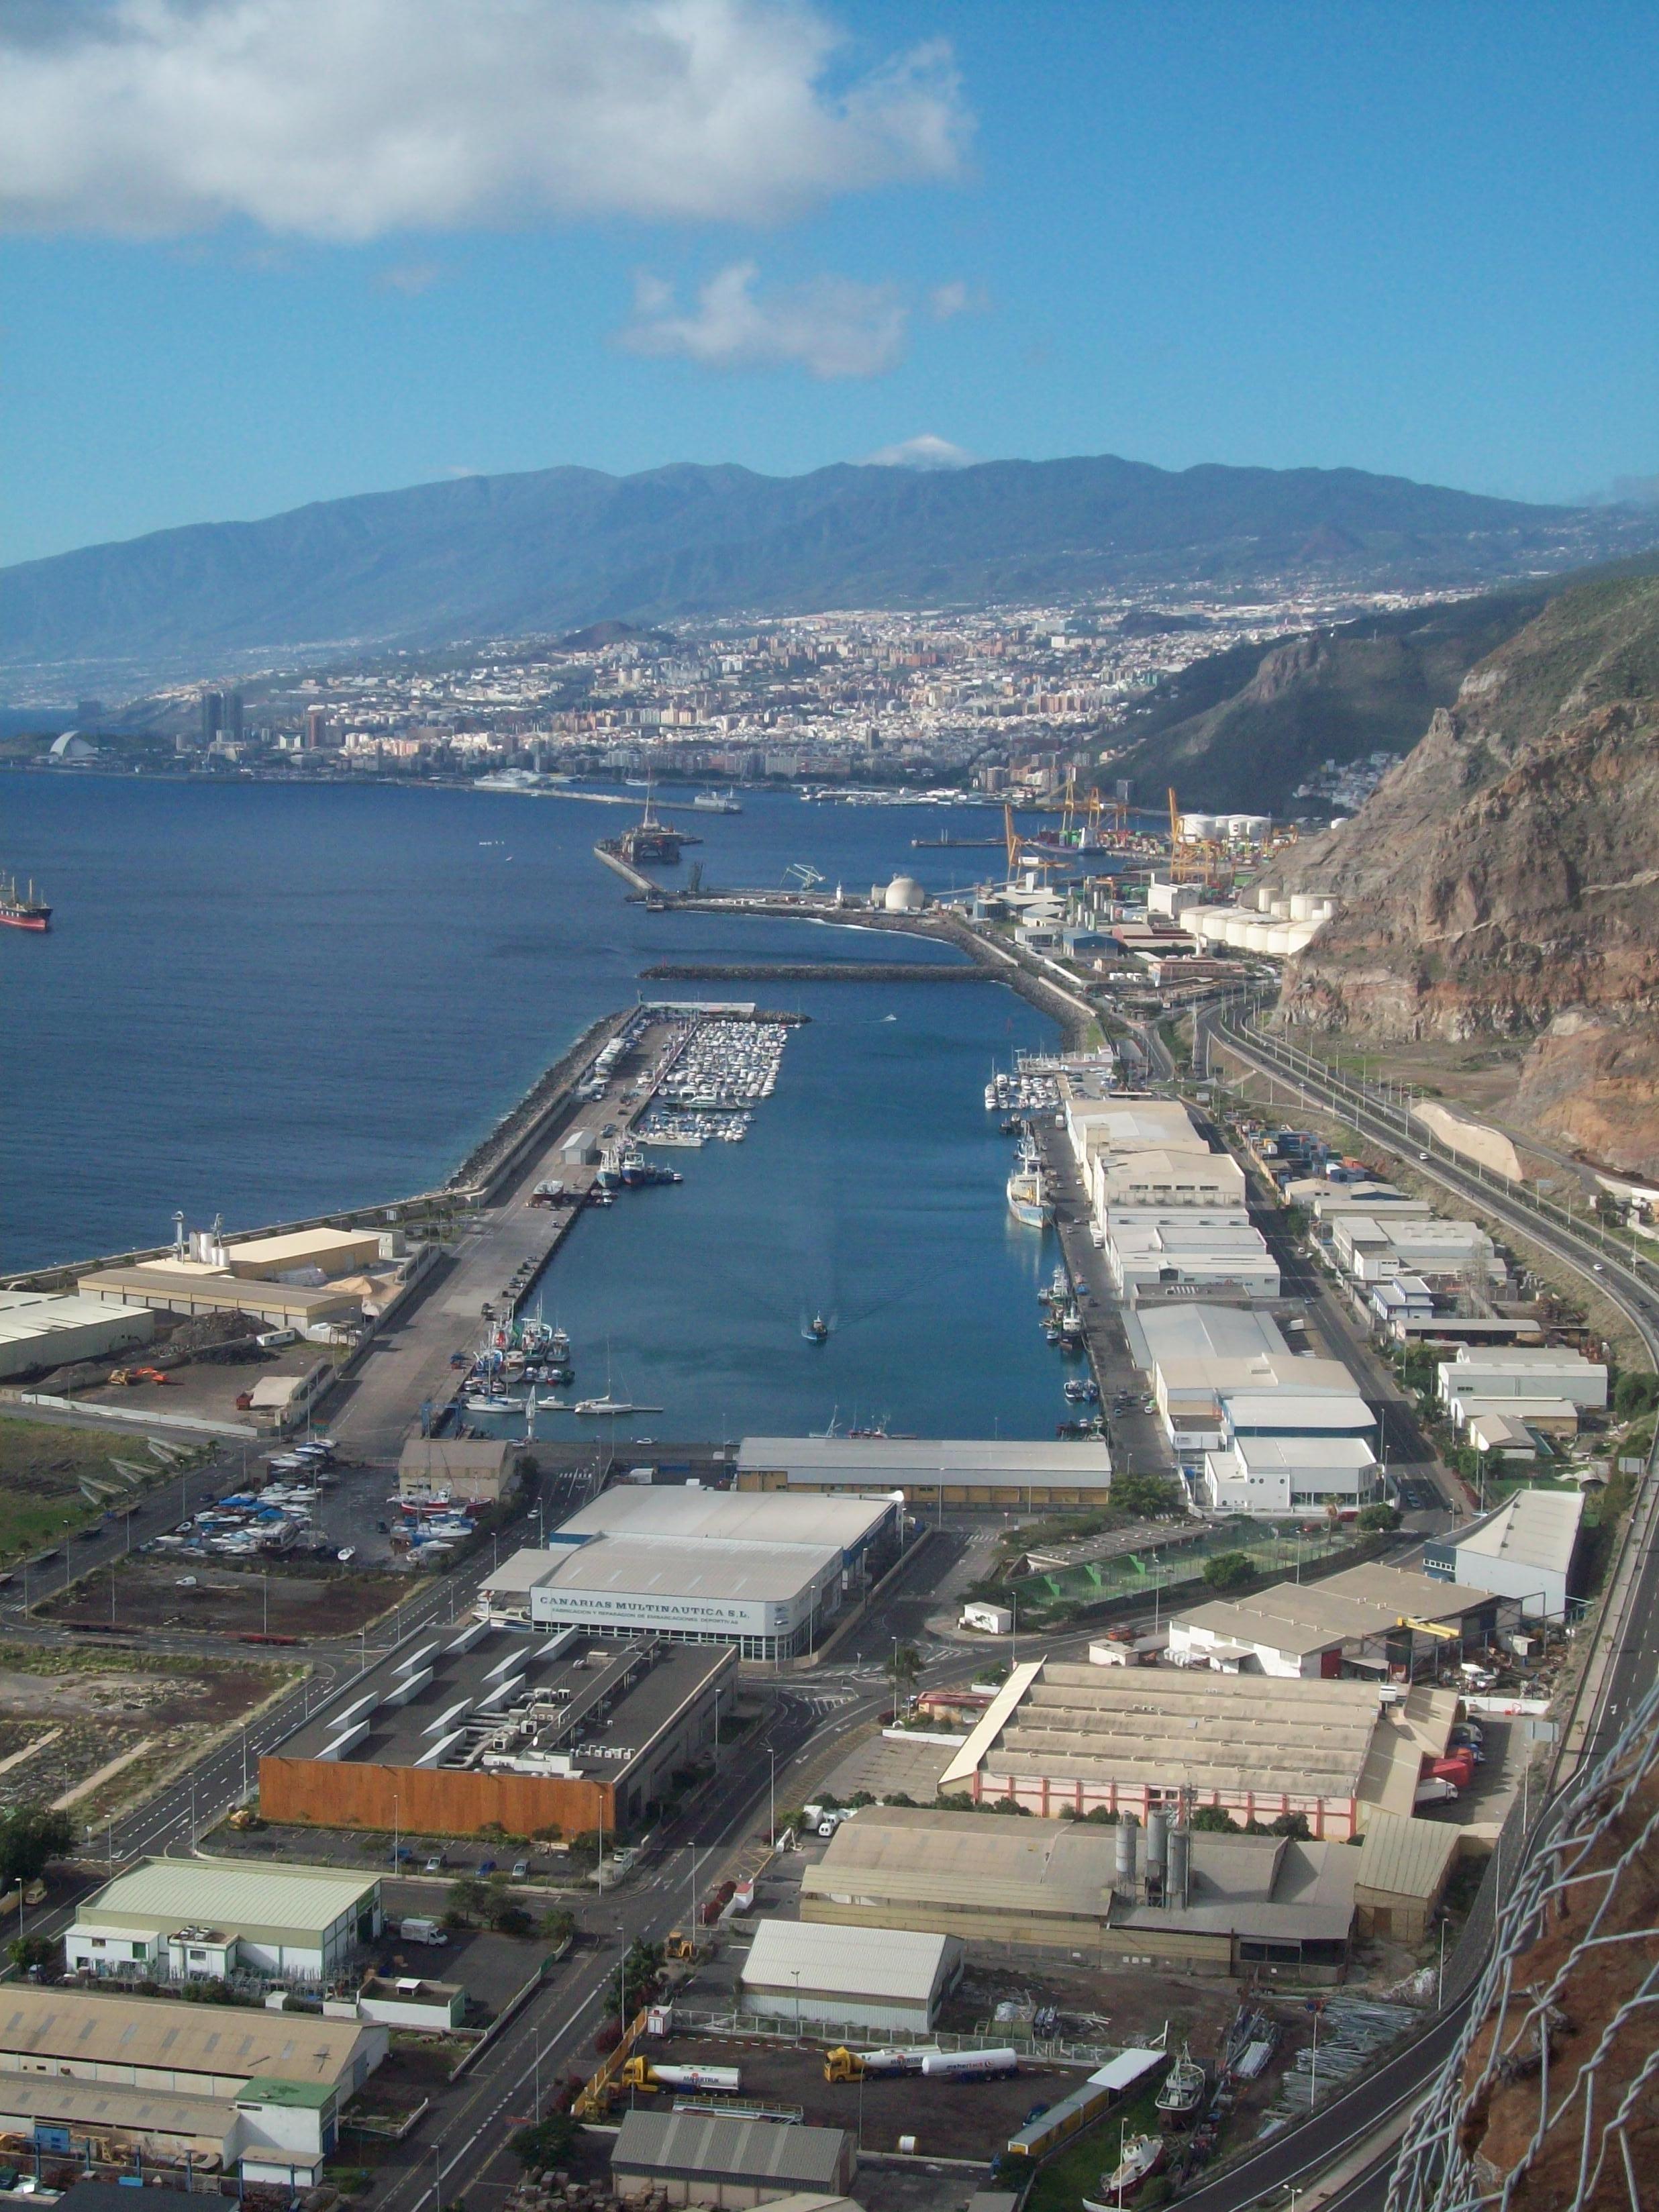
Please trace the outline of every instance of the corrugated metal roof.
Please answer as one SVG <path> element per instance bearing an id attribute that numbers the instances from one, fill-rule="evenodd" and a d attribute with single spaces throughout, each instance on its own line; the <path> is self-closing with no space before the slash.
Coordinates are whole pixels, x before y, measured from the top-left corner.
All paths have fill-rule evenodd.
<path id="1" fill-rule="evenodd" d="M 765 1920 L 760 1923 L 740 1978 L 744 1985 L 790 1991 L 798 1972 L 802 1988 L 813 1992 L 926 2004 L 954 1965 L 962 1946 L 950 1936 L 894 1929 L 847 1927 L 824 1923 Z"/>
<path id="2" fill-rule="evenodd" d="M 1582 1492 L 1522 1489 L 1486 1520 L 1441 1540 L 1463 1553 L 1488 1556 L 1518 1565 L 1565 1574 L 1571 1567 L 1583 1510 Z"/>
<path id="3" fill-rule="evenodd" d="M 103 2128 L 182 2136 L 200 2136 L 223 2142 L 235 2124 L 236 2111 L 233 2101 L 98 2081 L 78 2075 L 37 2076 L 0 2073 L 0 2118 L 68 2124 L 95 2130 Z"/>
<path id="4" fill-rule="evenodd" d="M 1356 1894 L 1363 1893 L 1367 1900 L 1381 1896 L 1407 1897 L 1431 1902 L 1438 1894 L 1459 1846 L 1459 1830 L 1455 1826 L 1378 1809 L 1367 1817 L 1356 1874 Z"/>
<path id="5" fill-rule="evenodd" d="M 561 1524 L 562 1534 L 576 1535 L 629 1534 L 684 1540 L 722 1540 L 751 1543 L 836 1546 L 846 1551 L 864 1543 L 895 1513 L 895 1502 L 890 1498 L 803 1497 L 782 1492 L 727 1492 L 666 1485 L 614 1487 Z"/>
<path id="6" fill-rule="evenodd" d="M 686 2112 L 657 2113 L 635 2109 L 625 2113 L 612 2154 L 612 2167 L 620 2172 L 723 2177 L 736 2182 L 778 2180 L 787 2186 L 833 2189 L 838 2182 L 848 2149 L 845 2130 Z"/>
<path id="7" fill-rule="evenodd" d="M 553 1591 L 581 1591 L 663 1599 L 687 1597 L 785 1602 L 794 1599 L 829 1570 L 840 1573 L 842 1553 L 839 1545 L 732 1542 L 717 1539 L 697 1540 L 623 1534 L 595 1536 L 586 1543 L 564 1550 L 552 1572 L 541 1578 L 541 1586 Z"/>
<path id="8" fill-rule="evenodd" d="M 227 1932 L 246 1928 L 277 1928 L 319 1938 L 337 1918 L 370 1903 L 379 1877 L 294 1866 L 220 1867 L 187 1861 L 152 1860 L 116 1877 L 84 1901 L 76 1912 L 78 1925 L 135 1921 L 170 1929 L 187 1924 L 210 1926 Z"/>
<path id="9" fill-rule="evenodd" d="M 355 2023 L 332 2022 L 303 2015 L 195 2007 L 158 1999 L 142 1999 L 12 1984 L 0 1991 L 0 2053 L 169 2069 L 176 2073 L 246 2080 L 260 2074 L 331 2084 L 340 2078 L 364 2032 Z"/>
<path id="10" fill-rule="evenodd" d="M 1109 1475 L 1109 1458 L 1105 1444 L 1095 1440 L 1015 1441 L 755 1436 L 743 1438 L 738 1449 L 738 1469 L 823 1474 L 897 1487 L 910 1484 L 981 1480 L 988 1482 L 1104 1482 Z"/>

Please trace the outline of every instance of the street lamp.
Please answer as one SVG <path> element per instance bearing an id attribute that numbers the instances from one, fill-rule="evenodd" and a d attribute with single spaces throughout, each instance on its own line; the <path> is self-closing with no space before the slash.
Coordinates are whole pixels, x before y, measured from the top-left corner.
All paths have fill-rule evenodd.
<path id="1" fill-rule="evenodd" d="M 800 1967 L 792 1969 L 794 1985 L 794 2023 L 796 2041 L 799 2040 L 801 2030 L 800 1996 Z"/>

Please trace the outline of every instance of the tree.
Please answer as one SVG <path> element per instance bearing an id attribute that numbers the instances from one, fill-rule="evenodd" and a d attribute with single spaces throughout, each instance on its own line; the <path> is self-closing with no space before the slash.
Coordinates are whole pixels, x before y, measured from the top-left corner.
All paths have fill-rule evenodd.
<path id="1" fill-rule="evenodd" d="M 510 2148 L 526 2172 L 551 2170 L 559 2166 L 569 2155 L 576 2137 L 577 2124 L 568 2112 L 551 2114 L 536 2124 L 520 2129 L 510 2139 Z"/>
<path id="2" fill-rule="evenodd" d="M 911 1692 L 922 1670 L 922 1661 L 920 1654 L 912 1644 L 898 1644 L 894 1647 L 888 1668 L 893 1685 L 896 1702 Z"/>
<path id="3" fill-rule="evenodd" d="M 574 1940 L 576 1930 L 575 1917 L 568 1906 L 554 1906 L 544 1914 L 539 1925 L 538 1932 L 542 1938 L 556 1949 Z"/>
<path id="4" fill-rule="evenodd" d="M 0 1878 L 6 1886 L 40 1879 L 50 1860 L 67 1856 L 76 1847 L 77 1826 L 70 1813 L 25 1803 L 0 1814 Z"/>
<path id="5" fill-rule="evenodd" d="M 1357 1525 L 1359 1531 L 1367 1534 L 1387 1534 L 1400 1526 L 1401 1516 L 1397 1507 L 1381 1501 L 1364 1506 L 1358 1514 Z"/>
<path id="6" fill-rule="evenodd" d="M 1234 1551 L 1217 1554 L 1206 1562 L 1203 1570 L 1203 1579 L 1210 1588 L 1222 1591 L 1237 1588 L 1255 1578 L 1256 1570 L 1248 1553 Z"/>
<path id="7" fill-rule="evenodd" d="M 1621 1420 L 1628 1421 L 1655 1410 L 1659 1405 L 1659 1376 L 1652 1373 L 1627 1371 L 1620 1375 L 1613 1393 L 1613 1409 Z"/>
<path id="8" fill-rule="evenodd" d="M 1197 1832 L 1240 1833 L 1237 1825 L 1224 1808 L 1214 1804 L 1197 1808 L 1191 1815 L 1188 1823 L 1190 1829 Z"/>
<path id="9" fill-rule="evenodd" d="M 1115 1478 L 1110 1492 L 1113 1506 L 1132 1516 L 1146 1518 L 1163 1517 L 1184 1512 L 1185 1502 L 1179 1485 L 1173 1480 L 1154 1474 L 1128 1473 Z"/>
<path id="10" fill-rule="evenodd" d="M 8 1954 L 14 1966 L 25 1974 L 35 1967 L 45 1969 L 56 1966 L 58 1956 L 58 1945 L 52 1940 L 40 1936 L 29 1936 L 12 1939 L 8 1947 Z"/>
<path id="11" fill-rule="evenodd" d="M 1308 1820 L 1303 1813 L 1283 1813 L 1270 1824 L 1269 1833 L 1305 1842 L 1311 1840 L 1311 1833 Z"/>
<path id="12" fill-rule="evenodd" d="M 452 1926 L 463 1927 L 469 1925 L 484 1913 L 488 1906 L 489 1893 L 486 1885 L 474 1876 L 462 1875 L 449 1885 L 444 1919 Z"/>

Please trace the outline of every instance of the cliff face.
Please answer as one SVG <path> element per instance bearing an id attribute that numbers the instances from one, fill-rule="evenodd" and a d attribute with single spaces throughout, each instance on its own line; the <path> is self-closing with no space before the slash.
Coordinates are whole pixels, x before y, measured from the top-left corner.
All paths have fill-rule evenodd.
<path id="1" fill-rule="evenodd" d="M 1287 971 L 1281 1013 L 1285 1021 L 1366 1032 L 1378 1038 L 1467 1038 L 1486 1034 L 1531 1039 L 1516 1107 L 1542 1133 L 1569 1140 L 1626 1173 L 1659 1174 L 1659 577 L 1647 576 L 1571 590 L 1467 675 L 1452 707 L 1436 713 L 1425 738 L 1350 824 L 1297 847 L 1277 872 L 1285 886 L 1334 891 L 1343 908 Z"/>

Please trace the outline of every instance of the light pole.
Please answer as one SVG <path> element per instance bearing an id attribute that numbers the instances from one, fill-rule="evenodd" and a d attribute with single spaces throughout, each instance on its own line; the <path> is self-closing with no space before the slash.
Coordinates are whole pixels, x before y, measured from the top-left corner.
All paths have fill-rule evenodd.
<path id="1" fill-rule="evenodd" d="M 775 1803 L 775 1747 L 769 1744 L 769 1844 L 775 1844 L 776 1837 Z"/>
<path id="2" fill-rule="evenodd" d="M 797 1967 L 792 1970 L 794 1986 L 794 2017 L 795 2039 L 799 2042 L 801 2030 L 800 1998 L 800 1969 Z"/>

